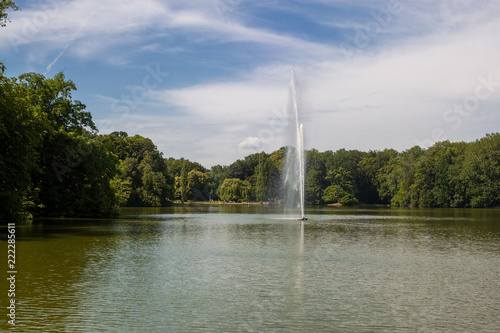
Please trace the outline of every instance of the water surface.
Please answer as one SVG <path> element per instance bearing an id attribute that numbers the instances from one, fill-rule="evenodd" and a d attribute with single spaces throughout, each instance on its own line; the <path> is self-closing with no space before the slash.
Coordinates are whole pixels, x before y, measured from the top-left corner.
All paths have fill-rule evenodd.
<path id="1" fill-rule="evenodd" d="M 15 331 L 26 332 L 352 332 L 496 332 L 500 326 L 500 210 L 483 210 L 358 208 L 348 209 L 324 208 L 306 210 L 307 223 L 283 218 L 279 207 L 207 206 L 139 209 L 126 209 L 120 218 L 112 220 L 48 220 L 17 228 L 17 325 Z M 3 239 L 0 252 L 6 258 L 7 243 Z M 1 292 L 2 308 L 7 304 L 7 292 Z M 3 331 L 9 327 L 5 318 L 0 324 Z M 6 282 L 2 281 L 3 290 L 7 290 Z"/>

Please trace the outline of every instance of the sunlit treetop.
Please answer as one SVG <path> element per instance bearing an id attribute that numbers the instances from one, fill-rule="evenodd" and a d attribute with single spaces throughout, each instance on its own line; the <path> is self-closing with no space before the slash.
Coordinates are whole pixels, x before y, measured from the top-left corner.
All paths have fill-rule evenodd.
<path id="1" fill-rule="evenodd" d="M 6 24 L 9 20 L 7 19 L 8 15 L 7 11 L 9 8 L 15 10 L 19 10 L 19 7 L 11 0 L 0 0 L 0 26 L 2 27 L 6 26 Z"/>

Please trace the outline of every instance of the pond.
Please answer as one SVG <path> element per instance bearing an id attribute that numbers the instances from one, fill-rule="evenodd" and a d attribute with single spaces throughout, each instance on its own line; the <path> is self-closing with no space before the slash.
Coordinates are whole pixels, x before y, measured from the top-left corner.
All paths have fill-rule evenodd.
<path id="1" fill-rule="evenodd" d="M 495 332 L 500 325 L 500 210 L 355 208 L 308 208 L 306 222 L 285 218 L 279 207 L 215 206 L 124 209 L 120 218 L 108 220 L 72 219 L 43 220 L 31 225 L 16 227 L 16 327 L 11 329 L 5 309 L 0 329 L 24 332 L 370 332 Z M 8 280 L 2 278 L 2 309 L 7 307 Z M 0 251 L 7 262 L 7 241 L 3 237 Z"/>

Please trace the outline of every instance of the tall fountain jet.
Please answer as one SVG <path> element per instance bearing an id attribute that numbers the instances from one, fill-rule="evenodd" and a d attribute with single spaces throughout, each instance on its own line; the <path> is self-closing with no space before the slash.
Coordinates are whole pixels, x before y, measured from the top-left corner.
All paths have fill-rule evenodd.
<path id="1" fill-rule="evenodd" d="M 300 211 L 300 221 L 308 220 L 305 216 L 304 200 L 305 194 L 305 163 L 304 152 L 303 125 L 299 120 L 299 106 L 294 72 L 292 68 L 289 89 L 289 94 L 290 96 L 288 108 L 289 116 L 294 120 L 291 124 L 291 130 L 290 134 L 292 143 L 293 146 L 289 146 L 287 150 L 285 183 L 287 190 L 287 202 L 288 206 L 297 207 Z"/>

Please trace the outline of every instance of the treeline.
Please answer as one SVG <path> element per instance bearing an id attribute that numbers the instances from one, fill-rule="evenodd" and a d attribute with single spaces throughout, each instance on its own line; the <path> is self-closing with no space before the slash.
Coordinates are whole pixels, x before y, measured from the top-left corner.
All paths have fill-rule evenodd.
<path id="1" fill-rule="evenodd" d="M 4 76 L 4 67 L 0 63 L 0 208 L 0 218 L 5 222 L 24 219 L 30 214 L 60 216 L 102 216 L 116 214 L 115 192 L 110 181 L 116 175 L 118 158 L 102 144 L 95 134 L 97 130 L 89 112 L 85 111 L 85 104 L 71 99 L 71 92 L 76 89 L 74 83 L 65 79 L 63 73 L 57 74 L 54 78 L 46 79 L 43 75 L 32 73 L 23 74 L 17 78 L 8 78 Z"/>
<path id="2" fill-rule="evenodd" d="M 274 152 L 252 154 L 227 166 L 218 165 L 208 169 L 198 163 L 183 159 L 164 158 L 152 141 L 139 135 L 129 136 L 122 131 L 100 136 L 90 114 L 80 101 L 73 100 L 71 94 L 76 88 L 73 82 L 65 79 L 62 73 L 50 78 L 34 73 L 23 74 L 17 78 L 4 77 L 4 66 L 0 65 L 0 217 L 3 222 L 26 219 L 31 216 L 112 216 L 118 213 L 118 206 L 166 206 L 177 200 L 182 202 L 219 200 L 228 201 L 283 201 L 287 198 L 283 186 L 283 170 L 287 149 L 282 148 Z M 355 150 L 344 150 L 320 152 L 314 149 L 306 151 L 306 199 L 309 204 L 341 203 L 346 206 L 360 203 L 423 207 L 495 207 L 500 205 L 500 133 L 494 133 L 472 143 L 443 141 L 425 150 L 417 146 L 402 152 L 390 150 L 363 152 Z"/>
<path id="3" fill-rule="evenodd" d="M 306 198 L 309 203 L 314 204 L 337 202 L 347 205 L 360 203 L 377 204 L 388 204 L 398 207 L 496 207 L 500 205 L 500 133 L 494 133 L 472 143 L 442 141 L 427 149 L 417 146 L 402 152 L 389 149 L 378 151 L 362 152 L 355 150 L 346 151 L 342 149 L 335 152 L 327 151 L 321 154 L 315 150 L 307 152 Z"/>
<path id="4" fill-rule="evenodd" d="M 320 152 L 314 149 L 306 151 L 306 173 L 305 196 L 307 204 L 318 205 L 332 203 L 339 203 L 343 205 L 368 204 L 385 204 L 397 207 L 446 207 L 479 208 L 500 206 L 500 133 L 495 133 L 470 143 L 445 141 L 436 143 L 427 150 L 417 146 L 402 152 L 391 149 L 365 152 L 341 149 L 337 151 Z M 216 166 L 209 170 L 196 169 L 204 174 L 207 181 L 194 187 L 195 191 L 188 185 L 191 195 L 188 200 L 205 199 L 243 201 L 286 201 L 286 193 L 283 187 L 283 168 L 286 152 L 285 147 L 270 154 L 260 153 L 250 155 L 227 166 Z"/>

